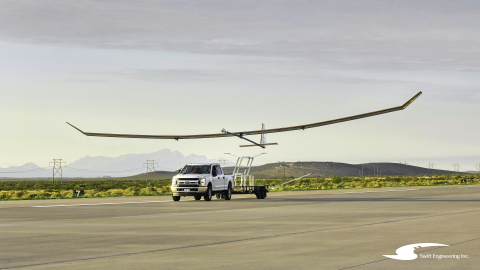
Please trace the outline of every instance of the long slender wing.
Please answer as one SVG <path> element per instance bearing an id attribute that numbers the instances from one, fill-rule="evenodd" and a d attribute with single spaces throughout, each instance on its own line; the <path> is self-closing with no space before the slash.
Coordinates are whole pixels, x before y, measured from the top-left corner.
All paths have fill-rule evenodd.
<path id="1" fill-rule="evenodd" d="M 386 109 L 362 114 L 326 121 L 294 126 L 279 128 L 238 132 L 233 132 L 242 136 L 247 135 L 252 135 L 273 133 L 297 130 L 301 130 L 344 122 L 378 115 L 402 110 L 406 108 L 423 93 L 419 92 L 405 103 L 403 105 Z M 98 133 L 85 132 L 67 122 L 71 126 L 87 136 L 110 137 L 136 138 L 153 139 L 173 139 L 177 140 L 182 139 L 196 139 L 207 138 L 228 137 L 235 136 L 227 133 L 203 134 L 195 135 L 148 135 L 126 134 Z"/>

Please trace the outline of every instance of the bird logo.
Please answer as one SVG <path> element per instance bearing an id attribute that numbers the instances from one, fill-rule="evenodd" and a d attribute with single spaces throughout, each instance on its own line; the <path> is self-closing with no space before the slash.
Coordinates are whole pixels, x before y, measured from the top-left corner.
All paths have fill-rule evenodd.
<path id="1" fill-rule="evenodd" d="M 415 259 L 419 256 L 413 252 L 417 248 L 423 247 L 440 246 L 449 246 L 447 245 L 436 243 L 416 243 L 418 244 L 414 244 L 406 245 L 401 247 L 396 250 L 397 255 L 382 255 L 388 258 L 399 260 L 413 260 Z"/>

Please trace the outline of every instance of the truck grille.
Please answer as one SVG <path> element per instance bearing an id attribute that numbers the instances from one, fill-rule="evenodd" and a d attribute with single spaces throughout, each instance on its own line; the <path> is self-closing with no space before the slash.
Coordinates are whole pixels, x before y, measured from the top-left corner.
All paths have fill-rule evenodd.
<path id="1" fill-rule="evenodd" d="M 180 178 L 178 179 L 179 183 L 179 187 L 199 187 L 199 179 L 195 178 Z"/>

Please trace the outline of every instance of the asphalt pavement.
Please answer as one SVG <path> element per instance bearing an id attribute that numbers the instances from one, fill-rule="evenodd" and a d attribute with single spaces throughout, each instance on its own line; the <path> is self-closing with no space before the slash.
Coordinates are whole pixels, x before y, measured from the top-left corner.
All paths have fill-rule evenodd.
<path id="1" fill-rule="evenodd" d="M 0 201 L 0 269 L 266 269 L 480 269 L 480 186 L 436 186 L 432 187 L 418 187 L 280 192 L 270 192 L 265 200 L 256 199 L 254 195 L 234 195 L 232 200 L 193 201 L 193 197 L 182 198 L 180 202 L 173 202 L 170 196 L 95 198 L 52 200 Z M 443 244 L 447 246 L 417 247 L 413 253 L 400 251 L 400 258 L 417 257 L 411 260 L 396 260 L 382 255 L 397 255 L 396 250 L 403 246 L 423 243 Z"/>

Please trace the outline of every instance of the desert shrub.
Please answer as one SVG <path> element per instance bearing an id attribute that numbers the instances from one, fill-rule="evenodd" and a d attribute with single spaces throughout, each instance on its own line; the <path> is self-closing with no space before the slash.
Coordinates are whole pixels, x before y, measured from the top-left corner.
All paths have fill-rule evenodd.
<path id="1" fill-rule="evenodd" d="M 331 177 L 331 181 L 336 184 L 340 183 L 342 180 L 342 178 L 338 176 L 334 175 Z"/>

